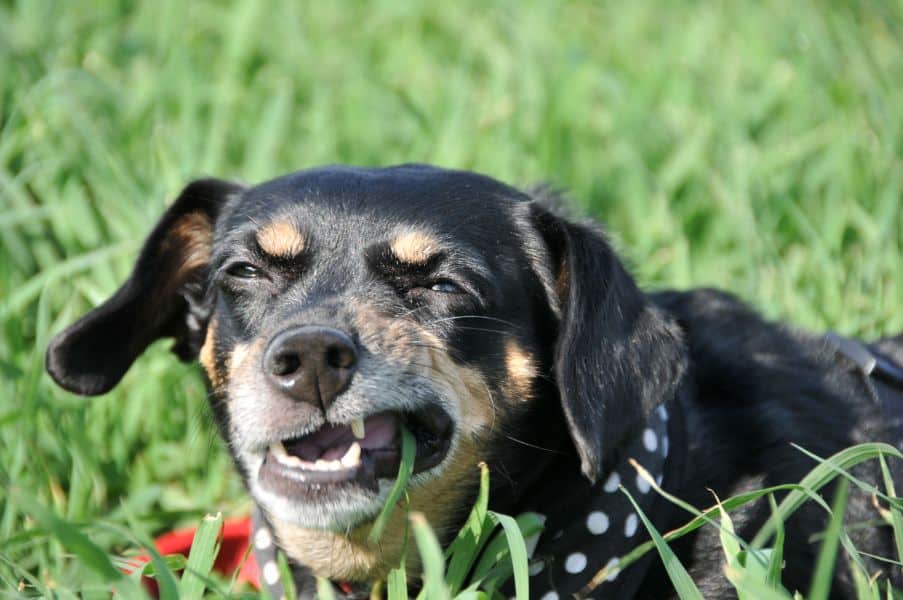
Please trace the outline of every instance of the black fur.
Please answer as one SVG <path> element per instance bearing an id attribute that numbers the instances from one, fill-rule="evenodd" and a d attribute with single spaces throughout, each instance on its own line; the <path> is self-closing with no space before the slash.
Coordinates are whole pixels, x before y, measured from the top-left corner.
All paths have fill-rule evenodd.
<path id="1" fill-rule="evenodd" d="M 724 498 L 741 491 L 800 480 L 814 463 L 789 444 L 793 442 L 825 457 L 857 442 L 883 440 L 900 445 L 903 399 L 893 387 L 879 386 L 891 409 L 882 410 L 870 401 L 864 382 L 823 338 L 766 322 L 733 296 L 713 290 L 648 294 L 641 292 L 598 228 L 557 215 L 554 194 L 520 192 L 481 175 L 416 166 L 382 169 L 334 167 L 296 173 L 251 189 L 210 179 L 189 185 L 149 236 L 131 277 L 110 300 L 58 335 L 47 350 L 47 370 L 66 390 L 95 395 L 110 390 L 151 341 L 172 336 L 183 359 L 197 356 L 211 314 L 217 318 L 216 360 L 237 344 L 270 337 L 286 324 L 325 323 L 350 330 L 355 303 L 369 303 L 388 319 L 412 319 L 432 331 L 458 363 L 477 369 L 497 398 L 505 396 L 504 340 L 514 340 L 537 361 L 531 402 L 513 406 L 481 450 L 494 471 L 492 505 L 508 512 L 526 508 L 556 485 L 584 476 L 594 482 L 619 446 L 641 426 L 652 409 L 680 393 L 688 440 L 685 477 L 669 490 L 700 507 L 712 505 L 711 490 Z M 825 514 L 809 505 L 788 522 L 783 583 L 790 589 L 806 590 L 818 546 L 809 539 L 825 527 Z M 718 531 L 706 527 L 674 545 L 707 599 L 733 596 L 722 574 Z M 297 261 L 274 261 L 262 256 L 249 239 L 262 219 L 290 213 L 314 242 Z M 450 250 L 418 270 L 399 266 L 386 255 L 386 239 L 400 225 L 436 231 Z M 174 233 L 190 214 L 210 226 L 209 261 L 186 270 L 184 240 Z M 252 290 L 228 278 L 228 266 L 238 260 L 255 261 L 268 271 L 267 282 Z M 733 515 L 740 535 L 749 538 L 768 516 L 768 505 L 762 501 Z M 894 557 L 888 528 L 853 535 L 862 551 Z M 647 577 L 637 597 L 662 599 L 673 593 L 659 564 Z M 848 511 L 849 522 L 876 518 L 868 497 L 854 493 Z M 423 292 L 435 278 L 457 281 L 467 293 L 437 297 Z M 889 358 L 903 358 L 903 335 L 878 345 Z M 840 567 L 833 594 L 842 598 L 851 593 L 849 573 Z M 687 515 L 653 515 L 662 531 L 684 523 Z M 223 402 L 214 404 L 225 435 L 230 436 Z M 868 480 L 880 481 L 872 466 L 858 470 Z"/>
<path id="2" fill-rule="evenodd" d="M 69 391 L 85 395 L 97 395 L 107 392 L 117 384 L 137 357 L 154 341 L 162 337 L 173 337 L 176 341 L 173 351 L 183 360 L 194 360 L 201 343 L 209 309 L 206 305 L 206 267 L 183 269 L 186 249 L 183 240 L 172 239 L 176 228 L 188 217 L 196 215 L 205 222 L 211 237 L 218 212 L 230 194 L 240 191 L 240 186 L 213 179 L 195 181 L 187 186 L 150 234 L 141 251 L 131 276 L 113 297 L 55 337 L 46 351 L 46 368 L 57 383 Z"/>

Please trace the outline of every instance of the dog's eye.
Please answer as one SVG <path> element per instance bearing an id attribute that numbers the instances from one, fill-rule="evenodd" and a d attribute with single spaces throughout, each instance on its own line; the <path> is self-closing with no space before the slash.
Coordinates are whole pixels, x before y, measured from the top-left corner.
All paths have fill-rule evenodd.
<path id="1" fill-rule="evenodd" d="M 241 279 L 254 279 L 264 276 L 260 268 L 248 263 L 236 263 L 228 268 L 226 272 L 229 276 Z"/>
<path id="2" fill-rule="evenodd" d="M 450 294 L 464 293 L 464 290 L 456 284 L 447 280 L 441 280 L 439 281 L 433 282 L 429 289 L 434 292 Z"/>

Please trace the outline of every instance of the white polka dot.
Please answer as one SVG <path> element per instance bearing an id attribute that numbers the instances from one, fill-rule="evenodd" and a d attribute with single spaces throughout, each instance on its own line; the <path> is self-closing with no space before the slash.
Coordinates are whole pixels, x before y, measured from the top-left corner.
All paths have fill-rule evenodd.
<path id="1" fill-rule="evenodd" d="M 604 491 L 611 493 L 617 490 L 620 483 L 620 477 L 618 473 L 614 470 L 609 476 L 605 482 L 603 487 Z"/>
<path id="2" fill-rule="evenodd" d="M 621 569 L 615 568 L 619 563 L 619 559 L 616 557 L 610 559 L 605 565 L 605 569 L 612 569 L 610 573 L 606 576 L 605 581 L 614 581 L 617 577 Z"/>
<path id="3" fill-rule="evenodd" d="M 279 580 L 279 573 L 277 565 L 274 561 L 269 561 L 264 565 L 263 570 L 263 575 L 265 582 L 269 585 L 275 585 Z"/>
<path id="4" fill-rule="evenodd" d="M 559 596 L 558 595 L 555 591 L 551 591 L 544 594 L 541 598 L 541 600 L 559 600 Z"/>
<path id="5" fill-rule="evenodd" d="M 587 527 L 590 532 L 595 535 L 600 535 L 606 532 L 609 528 L 610 522 L 608 517 L 603 511 L 592 511 L 587 518 Z"/>
<path id="6" fill-rule="evenodd" d="M 656 409 L 658 414 L 661 419 L 667 421 L 668 419 L 668 413 L 666 408 L 662 405 L 661 405 Z"/>
<path id="7" fill-rule="evenodd" d="M 272 538 L 268 529 L 264 528 L 260 528 L 256 533 L 254 537 L 254 544 L 255 548 L 261 550 L 269 548 L 272 544 Z"/>
<path id="8" fill-rule="evenodd" d="M 660 474 L 656 476 L 656 482 L 660 487 L 661 485 L 663 480 L 663 476 L 664 475 Z"/>
<path id="9" fill-rule="evenodd" d="M 556 540 L 560 539 L 563 535 L 564 531 L 563 530 L 559 530 L 553 535 L 553 539 Z"/>
<path id="10" fill-rule="evenodd" d="M 545 562 L 540 560 L 533 563 L 529 566 L 528 571 L 530 576 L 535 576 L 539 574 L 543 571 L 545 566 Z"/>
<path id="11" fill-rule="evenodd" d="M 669 450 L 669 438 L 666 433 L 662 438 L 662 454 L 667 457 Z"/>
<path id="12" fill-rule="evenodd" d="M 647 451 L 653 452 L 657 449 L 658 445 L 658 439 L 654 431 L 650 428 L 646 428 L 643 433 L 643 444 Z"/>
<path id="13" fill-rule="evenodd" d="M 649 492 L 651 488 L 650 483 L 639 474 L 636 477 L 636 484 L 639 491 L 644 494 Z"/>
<path id="14" fill-rule="evenodd" d="M 587 557 L 582 553 L 577 552 L 571 554 L 566 558 L 565 565 L 565 569 L 572 574 L 576 574 L 582 572 L 586 566 L 587 562 Z"/>
<path id="15" fill-rule="evenodd" d="M 632 537 L 636 532 L 638 525 L 638 518 L 635 513 L 631 513 L 627 518 L 625 522 L 624 533 L 626 537 Z"/>

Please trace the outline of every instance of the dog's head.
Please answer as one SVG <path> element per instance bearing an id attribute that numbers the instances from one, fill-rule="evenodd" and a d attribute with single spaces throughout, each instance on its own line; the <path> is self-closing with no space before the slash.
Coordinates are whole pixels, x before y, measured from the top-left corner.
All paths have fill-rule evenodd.
<path id="1" fill-rule="evenodd" d="M 426 511 L 437 527 L 450 527 L 476 486 L 478 464 L 525 440 L 554 445 L 542 432 L 566 432 L 567 450 L 589 479 L 598 478 L 606 452 L 620 443 L 654 407 L 672 395 L 683 368 L 681 341 L 674 325 L 648 303 L 598 230 L 557 217 L 535 197 L 479 175 L 419 166 L 404 166 L 384 169 L 328 168 L 300 172 L 251 188 L 209 179 L 190 184 L 162 218 L 143 247 L 131 277 L 112 298 L 54 338 L 47 354 L 47 370 L 63 388 L 89 396 L 110 390 L 151 341 L 171 336 L 182 359 L 199 358 L 210 384 L 213 411 L 254 499 L 283 527 L 345 532 L 364 525 L 378 513 L 400 465 L 399 428 L 405 425 L 416 438 L 416 459 L 411 487 L 412 508 Z M 553 416 L 538 423 L 537 414 Z"/>

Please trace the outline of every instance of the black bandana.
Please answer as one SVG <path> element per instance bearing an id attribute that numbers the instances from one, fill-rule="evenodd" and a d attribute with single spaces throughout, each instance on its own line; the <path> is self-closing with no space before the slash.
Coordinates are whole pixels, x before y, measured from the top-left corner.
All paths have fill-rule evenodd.
<path id="1" fill-rule="evenodd" d="M 640 431 L 619 451 L 613 466 L 597 484 L 591 485 L 579 471 L 568 471 L 548 481 L 545 492 L 538 496 L 528 509 L 539 514 L 544 521 L 544 528 L 541 534 L 526 540 L 530 557 L 530 598 L 542 600 L 556 600 L 576 595 L 582 598 L 630 598 L 639 587 L 654 553 L 649 553 L 622 572 L 617 567 L 618 558 L 649 538 L 635 510 L 620 487 L 628 490 L 646 515 L 660 528 L 672 511 L 671 505 L 660 498 L 628 462 L 633 458 L 651 474 L 659 485 L 671 487 L 681 478 L 685 441 L 684 424 L 677 401 L 656 408 Z M 273 536 L 256 505 L 252 519 L 254 549 L 262 584 L 273 598 L 283 598 L 284 592 L 280 579 Z M 305 568 L 294 574 L 300 598 L 315 597 L 313 579 Z M 336 597 L 356 597 L 350 586 L 339 584 Z M 504 592 L 513 597 L 513 580 L 509 580 Z M 608 567 L 607 577 L 597 576 L 604 567 Z M 360 597 L 368 597 L 363 590 Z"/>

